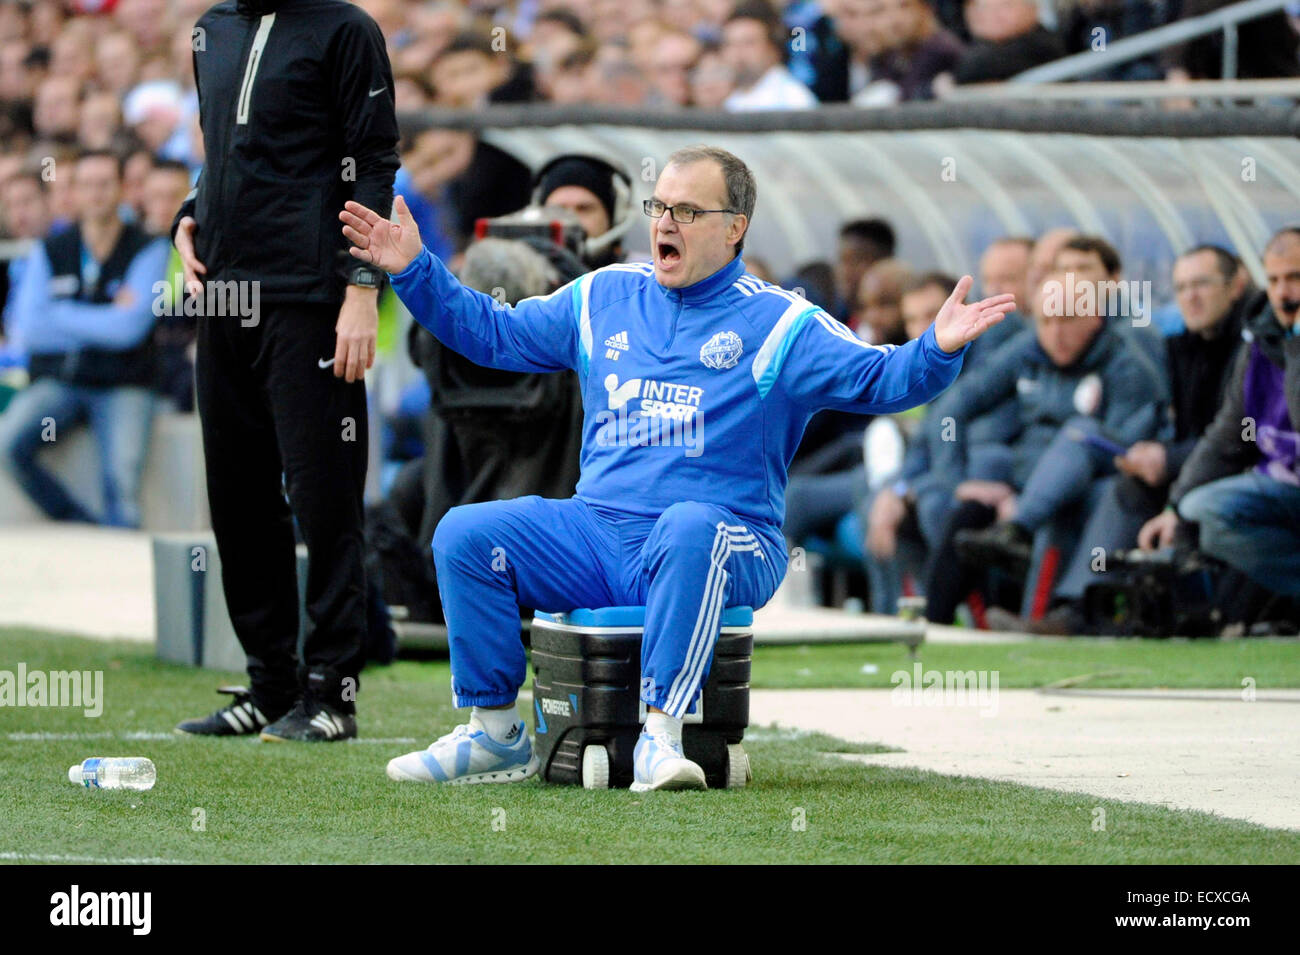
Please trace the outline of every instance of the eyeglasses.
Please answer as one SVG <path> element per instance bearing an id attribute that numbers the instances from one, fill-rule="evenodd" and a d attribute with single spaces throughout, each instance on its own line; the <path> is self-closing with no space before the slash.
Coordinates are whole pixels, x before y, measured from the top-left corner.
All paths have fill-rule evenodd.
<path id="1" fill-rule="evenodd" d="M 680 204 L 673 206 L 669 206 L 659 200 L 647 199 L 643 201 L 643 212 L 652 219 L 660 219 L 666 211 L 671 214 L 672 219 L 680 224 L 690 224 L 697 215 L 707 213 L 730 213 L 734 214 L 737 210 L 727 209 L 697 209 L 692 206 Z"/>

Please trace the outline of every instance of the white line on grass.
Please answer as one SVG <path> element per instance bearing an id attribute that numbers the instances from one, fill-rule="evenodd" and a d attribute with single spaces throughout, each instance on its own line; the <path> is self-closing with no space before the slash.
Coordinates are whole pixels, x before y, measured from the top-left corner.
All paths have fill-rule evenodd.
<path id="1" fill-rule="evenodd" d="M 37 741 L 84 741 L 110 739 L 119 739 L 133 741 L 149 741 L 180 740 L 192 737 L 187 734 L 180 734 L 172 732 L 132 731 L 117 733 L 104 732 L 90 733 L 18 732 L 6 733 L 7 740 L 16 742 Z M 348 740 L 354 744 L 407 744 L 416 743 L 417 739 L 413 737 L 395 737 L 391 738 L 364 738 Z"/>
<path id="2" fill-rule="evenodd" d="M 158 858 L 116 858 L 51 854 L 40 854 L 13 852 L 0 852 L 0 861 L 107 864 L 130 865 L 188 865 L 193 863 L 181 860 Z"/>
<path id="3" fill-rule="evenodd" d="M 177 734 L 145 731 L 133 731 L 113 734 L 109 732 L 87 733 L 23 732 L 11 732 L 5 735 L 9 741 L 68 741 L 118 738 L 125 740 L 169 740 L 179 738 Z"/>

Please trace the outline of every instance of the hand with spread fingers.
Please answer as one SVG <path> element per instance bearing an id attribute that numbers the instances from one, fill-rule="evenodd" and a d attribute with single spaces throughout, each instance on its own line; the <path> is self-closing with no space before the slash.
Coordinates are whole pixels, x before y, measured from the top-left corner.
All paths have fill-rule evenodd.
<path id="1" fill-rule="evenodd" d="M 964 275 L 959 280 L 951 295 L 940 309 L 934 323 L 935 339 L 941 349 L 949 353 L 955 352 L 981 335 L 1015 309 L 1014 294 L 1006 293 L 990 297 L 974 303 L 965 304 L 964 300 L 973 284 L 971 275 Z"/>
<path id="2" fill-rule="evenodd" d="M 403 272 L 418 255 L 423 247 L 416 223 L 402 196 L 398 194 L 393 201 L 392 219 L 385 219 L 374 211 L 354 201 L 348 201 L 338 217 L 344 223 L 342 232 L 351 244 L 349 253 L 361 261 L 393 274 Z"/>

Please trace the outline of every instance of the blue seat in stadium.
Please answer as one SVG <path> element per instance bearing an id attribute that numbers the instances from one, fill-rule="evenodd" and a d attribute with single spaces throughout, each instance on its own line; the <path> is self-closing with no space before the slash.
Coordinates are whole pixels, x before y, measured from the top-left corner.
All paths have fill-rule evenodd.
<path id="1" fill-rule="evenodd" d="M 641 642 L 645 617 L 644 605 L 577 609 L 562 613 L 535 613 L 531 628 L 536 751 L 544 780 L 594 788 L 627 787 L 633 780 L 633 753 L 646 713 L 640 697 Z M 697 704 L 683 719 L 683 750 L 703 768 L 710 788 L 733 788 L 745 785 L 750 777 L 748 758 L 740 744 L 748 724 L 749 686 L 753 644 L 753 609 L 740 606 L 725 609 L 710 671 Z"/>

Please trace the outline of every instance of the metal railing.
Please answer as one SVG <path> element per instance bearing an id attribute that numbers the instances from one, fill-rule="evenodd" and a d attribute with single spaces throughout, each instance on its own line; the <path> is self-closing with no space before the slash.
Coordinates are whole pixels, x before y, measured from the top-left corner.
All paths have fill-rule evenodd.
<path id="1" fill-rule="evenodd" d="M 1284 8 L 1290 0 L 1246 0 L 1204 15 L 1183 20 L 1110 43 L 1101 51 L 1087 50 L 1023 72 L 1011 78 L 1007 83 L 1033 85 L 1059 82 L 1079 78 L 1138 59 L 1163 49 L 1219 31 L 1225 33 L 1221 77 L 1228 81 L 1237 76 L 1238 56 L 1237 24 L 1264 16 Z"/>
<path id="2" fill-rule="evenodd" d="M 1225 80 L 1206 80 L 1172 83 L 1165 81 L 1095 81 L 1083 83 L 1057 83 L 1038 85 L 1004 83 L 968 85 L 954 88 L 943 97 L 943 102 L 958 104 L 988 103 L 994 101 L 1033 101 L 1103 106 L 1119 102 L 1138 102 L 1147 103 L 1177 100 L 1189 100 L 1198 104 L 1222 104 L 1228 106 L 1248 101 L 1258 105 L 1300 101 L 1300 78 L 1290 79 Z"/>

